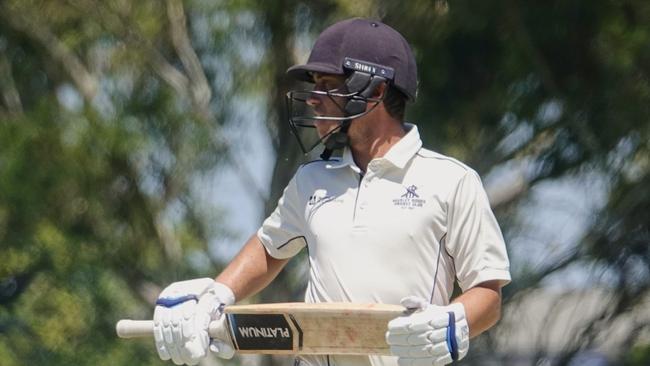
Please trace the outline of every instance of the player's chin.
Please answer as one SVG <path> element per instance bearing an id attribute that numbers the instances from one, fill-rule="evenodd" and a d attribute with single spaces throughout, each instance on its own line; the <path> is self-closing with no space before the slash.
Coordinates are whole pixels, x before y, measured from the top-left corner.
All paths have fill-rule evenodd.
<path id="1" fill-rule="evenodd" d="M 333 132 L 337 127 L 339 125 L 331 125 L 333 126 L 321 127 L 317 127 L 317 129 L 318 135 L 320 139 L 327 139 Z"/>
<path id="2" fill-rule="evenodd" d="M 315 125 L 318 134 L 321 139 L 329 134 L 339 126 L 339 121 L 331 120 L 319 120 Z"/>

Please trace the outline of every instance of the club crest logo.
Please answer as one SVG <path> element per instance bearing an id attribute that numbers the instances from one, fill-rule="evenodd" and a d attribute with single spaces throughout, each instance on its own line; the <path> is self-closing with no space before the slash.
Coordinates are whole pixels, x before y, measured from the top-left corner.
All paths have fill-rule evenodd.
<path id="1" fill-rule="evenodd" d="M 418 186 L 412 185 L 408 187 L 406 187 L 406 193 L 401 196 L 403 198 L 411 199 L 414 198 L 419 198 L 419 195 L 416 193 L 417 187 Z"/>
<path id="2" fill-rule="evenodd" d="M 414 185 L 404 187 L 406 192 L 402 194 L 399 198 L 393 199 L 393 204 L 402 208 L 406 208 L 411 209 L 419 207 L 423 207 L 426 202 L 426 200 L 420 198 L 420 196 L 417 192 L 418 186 Z"/>

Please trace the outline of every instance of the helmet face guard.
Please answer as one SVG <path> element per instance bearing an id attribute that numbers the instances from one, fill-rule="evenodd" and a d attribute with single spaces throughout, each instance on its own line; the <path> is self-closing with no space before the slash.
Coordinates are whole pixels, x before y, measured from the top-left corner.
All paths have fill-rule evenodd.
<path id="1" fill-rule="evenodd" d="M 385 97 L 385 91 L 379 99 L 372 97 L 379 85 L 383 83 L 392 83 L 394 72 L 392 68 L 349 58 L 345 58 L 343 65 L 344 69 L 348 75 L 342 88 L 324 91 L 318 90 L 289 91 L 286 95 L 287 108 L 291 130 L 296 137 L 302 151 L 306 154 L 322 143 L 327 147 L 321 156 L 324 160 L 328 160 L 333 150 L 347 146 L 347 130 L 352 120 L 363 116 L 371 112 Z M 339 113 L 335 115 L 317 115 L 308 102 L 309 98 L 329 99 L 337 108 Z M 337 122 L 338 126 L 321 137 L 314 133 L 316 125 L 321 121 Z M 309 137 L 299 131 L 299 127 L 311 129 L 316 137 Z M 375 103 L 370 109 L 366 109 L 368 102 Z"/>
<path id="2" fill-rule="evenodd" d="M 289 116 L 289 121 L 292 133 L 296 136 L 297 140 L 302 151 L 306 154 L 313 150 L 318 145 L 325 142 L 331 135 L 341 130 L 343 125 L 370 112 L 372 109 L 366 111 L 365 105 L 369 102 L 380 103 L 384 98 L 361 98 L 358 93 L 342 93 L 335 89 L 327 91 L 291 91 L 286 94 L 287 109 Z M 313 97 L 322 98 L 328 98 L 336 106 L 340 113 L 336 115 L 315 115 L 313 110 L 307 104 L 308 99 Z M 305 133 L 299 129 L 313 129 L 311 134 L 315 134 L 316 124 L 320 121 L 336 121 L 339 125 L 322 137 L 304 136 L 310 132 Z M 363 111 L 353 114 L 347 112 L 345 106 L 351 102 L 363 105 Z M 346 100 L 343 105 L 340 100 Z"/>

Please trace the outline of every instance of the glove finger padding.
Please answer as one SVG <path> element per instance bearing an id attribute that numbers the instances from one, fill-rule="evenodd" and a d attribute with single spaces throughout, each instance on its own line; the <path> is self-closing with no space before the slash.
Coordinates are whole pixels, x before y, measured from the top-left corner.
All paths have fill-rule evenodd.
<path id="1" fill-rule="evenodd" d="M 393 355 L 397 355 L 405 357 L 424 357 L 441 356 L 449 353 L 449 349 L 447 344 L 445 340 L 442 341 L 425 343 L 421 344 L 412 344 L 399 346 L 395 345 L 390 345 L 390 350 Z"/>
<path id="2" fill-rule="evenodd" d="M 398 317 L 392 320 L 388 323 L 388 330 L 394 334 L 408 334 L 431 331 L 437 329 L 442 329 L 447 328 L 449 321 L 448 314 L 441 307 L 433 305 L 425 310 L 419 311 L 410 315 Z"/>
<path id="3" fill-rule="evenodd" d="M 442 307 L 434 305 L 423 305 L 422 299 L 410 297 L 401 300 L 404 306 L 416 305 L 419 310 L 409 315 L 398 317 L 389 322 L 385 340 L 389 345 L 392 354 L 398 356 L 400 365 L 444 365 L 463 358 L 467 353 L 469 345 L 469 330 L 465 316 L 464 307 L 460 303 Z"/>
<path id="4" fill-rule="evenodd" d="M 158 323 L 155 323 L 154 328 L 154 337 L 156 348 L 160 358 L 164 361 L 170 360 L 171 356 L 168 352 L 165 346 L 164 338 L 162 330 L 162 326 Z"/>
<path id="5" fill-rule="evenodd" d="M 439 355 L 443 355 L 447 353 L 447 349 L 445 344 L 441 343 L 434 344 L 430 343 L 422 345 L 414 346 L 391 346 L 390 349 L 391 353 L 396 354 L 404 355 L 404 357 L 413 358 L 429 358 L 433 356 Z"/>
<path id="6" fill-rule="evenodd" d="M 401 346 L 418 345 L 429 344 L 427 343 L 447 341 L 447 328 L 442 328 L 429 331 L 415 333 L 399 334 L 394 334 L 389 331 L 386 335 L 386 343 L 390 345 Z"/>
<path id="7" fill-rule="evenodd" d="M 395 334 L 407 334 L 417 332 L 422 332 L 427 331 L 433 329 L 429 324 L 429 313 L 425 311 L 416 312 L 409 315 L 401 316 L 392 320 L 388 323 L 388 327 L 389 331 Z"/>
<path id="8" fill-rule="evenodd" d="M 410 334 L 412 333 L 399 334 L 395 334 L 389 331 L 386 335 L 386 341 L 387 345 L 396 346 L 424 345 L 430 343 L 429 337 L 429 332 L 425 332 Z"/>
<path id="9" fill-rule="evenodd" d="M 172 313 L 171 309 L 166 308 L 158 309 L 159 307 L 156 308 L 161 312 L 161 322 L 163 338 L 163 346 L 166 350 L 174 364 L 179 365 L 183 364 L 181 356 L 177 346 L 176 346 L 179 339 L 177 326 L 174 325 L 172 321 Z M 154 320 L 155 322 L 155 315 Z"/>
<path id="10" fill-rule="evenodd" d="M 207 355 L 210 344 L 208 329 L 211 320 L 218 317 L 220 305 L 234 303 L 234 296 L 231 290 L 226 286 L 208 278 L 173 283 L 162 291 L 158 300 L 154 313 L 154 337 L 157 352 L 162 360 L 172 360 L 175 364 L 197 365 L 201 359 Z"/>
<path id="11" fill-rule="evenodd" d="M 234 355 L 235 351 L 233 346 L 226 342 L 218 339 L 212 339 L 209 347 L 212 352 L 216 353 L 217 356 L 224 359 L 231 359 Z"/>
<path id="12" fill-rule="evenodd" d="M 410 310 L 423 310 L 427 308 L 430 304 L 427 300 L 421 297 L 417 296 L 409 296 L 402 298 L 400 301 L 401 305 Z"/>
<path id="13" fill-rule="evenodd" d="M 204 336 L 195 337 L 192 339 L 185 342 L 184 347 L 181 349 L 184 361 L 186 363 L 189 365 L 197 365 L 200 359 L 206 356 L 206 340 L 208 340 L 207 331 Z"/>

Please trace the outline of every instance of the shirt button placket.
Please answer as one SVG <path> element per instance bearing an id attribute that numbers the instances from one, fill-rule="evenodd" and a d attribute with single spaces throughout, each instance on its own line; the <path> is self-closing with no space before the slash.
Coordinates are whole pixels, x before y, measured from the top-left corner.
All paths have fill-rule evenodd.
<path id="1" fill-rule="evenodd" d="M 357 222 L 355 226 L 361 226 L 366 227 L 367 221 L 369 214 L 368 209 L 369 201 L 369 197 L 372 197 L 371 190 L 371 182 L 375 179 L 377 171 L 379 164 L 377 161 L 371 161 L 368 166 L 368 168 L 362 180 L 362 184 L 360 186 Z"/>
<path id="2" fill-rule="evenodd" d="M 367 228 L 367 218 L 368 214 L 367 212 L 368 202 L 367 198 L 369 193 L 369 182 L 373 173 L 369 169 L 362 179 L 361 183 L 359 187 L 358 198 L 355 217 L 355 224 L 354 224 L 356 232 L 364 232 Z"/>

